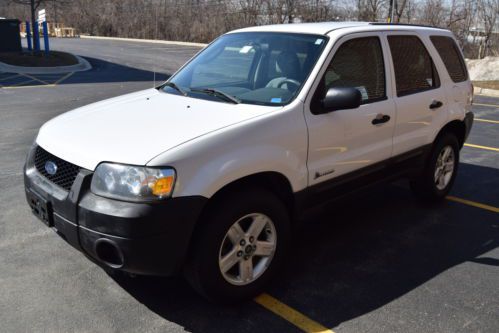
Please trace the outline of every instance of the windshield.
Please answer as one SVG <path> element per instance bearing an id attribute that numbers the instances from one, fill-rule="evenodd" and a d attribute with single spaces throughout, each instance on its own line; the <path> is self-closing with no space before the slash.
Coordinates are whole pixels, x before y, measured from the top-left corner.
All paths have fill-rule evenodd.
<path id="1" fill-rule="evenodd" d="M 164 92 L 228 103 L 243 103 L 265 105 L 284 105 L 289 103 L 297 94 L 314 66 L 326 43 L 327 37 L 318 35 L 260 32 L 248 32 L 223 35 L 205 49 L 165 84 L 161 88 Z"/>

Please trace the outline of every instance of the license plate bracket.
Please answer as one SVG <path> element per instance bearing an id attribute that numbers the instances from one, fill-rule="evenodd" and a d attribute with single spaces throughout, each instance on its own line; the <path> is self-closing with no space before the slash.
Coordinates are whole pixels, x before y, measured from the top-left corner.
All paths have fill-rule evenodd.
<path id="1" fill-rule="evenodd" d="M 51 204 L 37 194 L 30 191 L 27 194 L 28 198 L 28 202 L 31 208 L 33 214 L 39 218 L 43 223 L 50 227 L 54 226 L 53 225 L 53 216 Z"/>

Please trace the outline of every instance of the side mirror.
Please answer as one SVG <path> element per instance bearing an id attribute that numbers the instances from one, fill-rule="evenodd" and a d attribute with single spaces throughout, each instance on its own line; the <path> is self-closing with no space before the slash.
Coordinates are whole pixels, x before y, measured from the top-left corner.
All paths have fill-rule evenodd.
<path id="1" fill-rule="evenodd" d="M 355 88 L 351 87 L 332 87 L 327 91 L 326 96 L 322 99 L 321 103 L 321 108 L 315 113 L 320 114 L 328 113 L 334 111 L 346 109 L 351 109 L 358 108 L 360 105 L 362 100 L 362 96 L 359 90 Z"/>

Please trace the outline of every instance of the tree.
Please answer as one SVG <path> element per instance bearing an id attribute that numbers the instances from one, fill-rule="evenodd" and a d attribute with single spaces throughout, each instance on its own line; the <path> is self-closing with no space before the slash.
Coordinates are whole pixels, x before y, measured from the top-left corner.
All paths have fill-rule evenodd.
<path id="1" fill-rule="evenodd" d="M 381 9 L 386 5 L 387 1 L 385 0 L 357 0 L 357 4 L 358 18 L 359 21 L 367 21 L 376 22 L 379 16 Z"/>
<path id="2" fill-rule="evenodd" d="M 445 13 L 444 0 L 426 0 L 423 4 L 422 9 L 420 14 L 422 23 L 433 26 L 440 26 L 444 23 L 445 19 Z"/>
<path id="3" fill-rule="evenodd" d="M 396 1 L 395 0 L 394 17 L 394 23 L 398 23 L 402 17 L 407 4 L 407 0 L 401 0 L 400 4 Z"/>
<path id="4" fill-rule="evenodd" d="M 480 0 L 477 2 L 479 15 L 483 23 L 483 28 L 484 38 L 482 43 L 481 41 L 480 49 L 478 57 L 482 58 L 486 56 L 488 51 L 491 47 L 490 42 L 493 32 L 496 27 L 499 14 L 499 0 Z"/>
<path id="5" fill-rule="evenodd" d="M 352 20 L 369 21 L 386 20 L 389 15 L 389 6 L 393 4 L 393 15 L 394 23 L 401 22 L 439 26 L 450 30 L 455 34 L 467 57 L 473 57 L 497 54 L 499 50 L 499 37 L 496 31 L 499 23 L 499 0 L 256 0 L 0 0 L 0 16 L 9 16 L 24 19 L 31 14 L 34 21 L 37 9 L 46 8 L 51 19 L 57 18 L 57 22 L 73 27 L 81 33 L 105 36 L 208 42 L 225 32 L 235 29 L 262 24 L 331 21 L 348 21 Z"/>

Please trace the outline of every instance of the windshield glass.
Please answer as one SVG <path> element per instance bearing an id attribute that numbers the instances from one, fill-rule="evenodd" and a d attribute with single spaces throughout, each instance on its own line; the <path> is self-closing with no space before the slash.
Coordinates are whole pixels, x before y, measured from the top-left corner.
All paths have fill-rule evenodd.
<path id="1" fill-rule="evenodd" d="M 223 35 L 204 50 L 173 77 L 168 81 L 175 84 L 164 85 L 161 89 L 168 93 L 186 95 L 190 97 L 206 99 L 229 103 L 243 103 L 265 105 L 284 105 L 289 103 L 297 94 L 314 66 L 326 43 L 327 37 L 318 35 L 260 32 L 248 32 Z"/>

